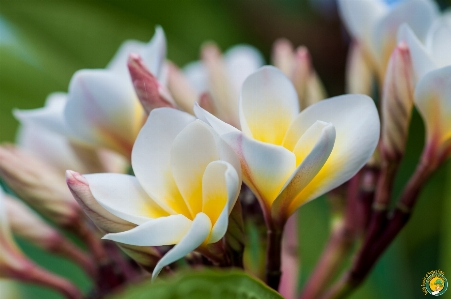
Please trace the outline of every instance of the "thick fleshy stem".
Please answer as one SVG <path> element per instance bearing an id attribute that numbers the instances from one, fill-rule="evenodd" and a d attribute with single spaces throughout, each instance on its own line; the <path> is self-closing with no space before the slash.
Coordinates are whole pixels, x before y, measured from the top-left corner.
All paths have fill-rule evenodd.
<path id="1" fill-rule="evenodd" d="M 279 287 L 281 275 L 281 260 L 282 238 L 282 233 L 283 229 L 276 228 L 268 225 L 267 234 L 267 241 L 266 264 L 266 281 L 267 285 L 277 291 Z"/>
<path id="2" fill-rule="evenodd" d="M 372 246 L 363 247 L 357 256 L 350 271 L 344 274 L 342 278 L 321 298 L 324 299 L 331 299 L 344 298 L 354 291 L 364 280 L 381 255 L 399 233 L 408 221 L 421 189 L 437 168 L 449 155 L 448 148 L 437 155 L 437 152 L 429 146 L 423 153 L 420 163 L 408 183 L 395 210 L 384 231 L 377 236 L 372 236 L 376 239 L 366 241 L 366 243 L 371 242 Z M 436 154 L 431 156 L 431 152 Z"/>

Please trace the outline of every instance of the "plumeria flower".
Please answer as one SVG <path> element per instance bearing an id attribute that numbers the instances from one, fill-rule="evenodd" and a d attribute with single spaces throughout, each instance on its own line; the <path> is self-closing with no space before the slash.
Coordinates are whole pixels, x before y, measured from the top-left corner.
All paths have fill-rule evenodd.
<path id="1" fill-rule="evenodd" d="M 155 35 L 150 42 L 146 44 L 136 41 L 127 41 L 122 45 L 106 69 L 86 70 L 77 71 L 72 78 L 69 87 L 68 95 L 61 95 L 57 103 L 49 103 L 43 108 L 26 111 L 16 111 L 15 115 L 21 122 L 43 127 L 66 136 L 71 140 L 82 144 L 109 149 L 114 151 L 129 159 L 134 141 L 145 120 L 145 115 L 134 90 L 127 67 L 127 61 L 130 53 L 136 53 L 140 55 L 154 76 L 164 84 L 165 80 L 165 69 L 164 65 L 166 52 L 166 43 L 163 30 L 157 26 Z"/>
<path id="2" fill-rule="evenodd" d="M 168 83 L 168 87 L 174 98 L 181 108 L 188 112 L 193 112 L 193 106 L 197 101 L 202 106 L 226 122 L 235 126 L 239 126 L 238 107 L 239 91 L 246 77 L 263 65 L 263 59 L 260 53 L 253 47 L 246 45 L 238 45 L 231 48 L 222 55 L 218 47 L 212 43 L 207 43 L 202 48 L 200 61 L 193 62 L 184 67 L 183 73 L 173 65 L 169 65 Z"/>
<path id="3" fill-rule="evenodd" d="M 110 213 L 137 226 L 133 229 L 118 233 L 107 234 L 104 238 L 125 244 L 144 246 L 176 245 L 158 262 L 152 274 L 155 278 L 163 267 L 181 258 L 193 250 L 221 240 L 227 230 L 229 214 L 234 205 L 239 193 L 241 182 L 241 175 L 239 161 L 232 149 L 207 125 L 190 114 L 169 108 L 160 108 L 152 111 L 138 136 L 132 152 L 132 165 L 136 177 L 122 174 L 93 174 L 84 176 L 88 182 L 90 190 L 99 204 Z"/>
<path id="4" fill-rule="evenodd" d="M 378 74 L 381 84 L 391 54 L 397 43 L 396 35 L 399 26 L 404 23 L 407 23 L 419 37 L 421 40 L 425 40 L 426 34 L 433 22 L 438 16 L 438 9 L 436 4 L 431 0 L 409 0 L 390 5 L 380 0 L 339 0 L 339 8 L 342 19 L 353 39 L 357 42 L 364 53 L 364 57 L 369 61 L 374 71 Z"/>
<path id="5" fill-rule="evenodd" d="M 446 66 L 451 65 L 451 22 L 446 21 L 446 17 L 442 17 L 434 22 L 428 31 L 424 42 L 421 41 L 410 27 L 409 25 L 404 24 L 400 27 L 397 40 L 406 42 L 408 45 L 411 53 L 413 65 L 417 81 L 430 71 Z"/>
<path id="6" fill-rule="evenodd" d="M 285 39 L 279 39 L 274 44 L 272 55 L 272 61 L 273 65 L 280 69 L 288 78 L 290 78 L 297 92 L 300 106 L 303 109 L 317 102 L 326 98 L 326 94 L 321 81 L 315 71 L 313 67 L 310 55 L 308 49 L 302 45 L 295 50 L 289 40 Z"/>
<path id="7" fill-rule="evenodd" d="M 81 294 L 76 287 L 66 280 L 51 273 L 37 266 L 24 255 L 15 242 L 11 233 L 8 217 L 7 207 L 5 203 L 5 192 L 0 187 L 0 278 L 11 278 L 26 282 L 36 283 L 53 288 L 61 292 L 68 298 L 77 299 L 81 298 Z"/>
<path id="8" fill-rule="evenodd" d="M 243 85 L 239 104 L 241 132 L 220 120 L 196 105 L 196 115 L 211 125 L 214 129 L 234 150 L 240 159 L 244 182 L 250 187 L 259 200 L 269 225 L 278 225 L 280 229 L 288 218 L 298 207 L 340 185 L 352 177 L 367 161 L 371 156 L 379 139 L 379 118 L 375 105 L 369 97 L 361 95 L 347 95 L 321 101 L 300 112 L 296 91 L 288 78 L 279 70 L 270 66 L 265 66 L 247 78 Z"/>
<path id="9" fill-rule="evenodd" d="M 417 37 L 408 25 L 403 24 L 399 31 L 399 40 L 407 43 L 411 53 L 411 59 L 417 82 L 415 86 L 414 101 L 417 108 L 422 116 L 426 126 L 426 144 L 425 159 L 429 159 L 429 163 L 440 163 L 449 156 L 451 131 L 450 113 L 451 109 L 450 95 L 451 93 L 450 85 L 451 81 L 451 60 L 449 56 L 451 49 L 451 27 L 449 13 L 443 16 L 433 24 L 427 34 L 426 40 L 423 44 Z"/>

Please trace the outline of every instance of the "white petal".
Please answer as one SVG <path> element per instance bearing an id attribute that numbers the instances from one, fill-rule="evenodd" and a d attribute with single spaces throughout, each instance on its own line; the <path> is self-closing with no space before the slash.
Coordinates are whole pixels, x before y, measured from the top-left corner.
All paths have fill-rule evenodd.
<path id="1" fill-rule="evenodd" d="M 426 126 L 428 139 L 437 138 L 440 143 L 451 137 L 451 65 L 443 68 L 432 71 L 426 74 L 417 84 L 415 91 L 415 104 L 423 118 Z"/>
<path id="2" fill-rule="evenodd" d="M 142 109 L 133 89 L 131 82 L 127 81 L 110 71 L 98 70 L 82 70 L 75 73 L 71 81 L 69 89 L 69 97 L 65 108 L 64 115 L 67 126 L 73 136 L 75 136 L 86 143 L 97 146 L 103 146 L 127 156 L 131 150 L 133 143 L 142 123 L 143 119 Z"/>
<path id="3" fill-rule="evenodd" d="M 127 61 L 130 54 L 133 53 L 140 55 L 143 59 L 153 75 L 157 77 L 162 84 L 166 84 L 163 80 L 163 66 L 166 56 L 166 40 L 163 29 L 159 26 L 157 26 L 154 35 L 150 41 L 146 43 L 134 40 L 129 40 L 124 42 L 116 53 L 114 57 L 107 66 L 107 69 L 112 71 L 119 75 L 123 76 L 123 80 L 127 80 L 124 78 L 129 78 L 129 75 L 127 67 Z"/>
<path id="4" fill-rule="evenodd" d="M 300 114 L 290 128 L 286 138 L 292 140 L 298 139 L 318 120 L 331 123 L 335 126 L 336 136 L 334 147 L 327 161 L 319 172 L 315 177 L 302 191 L 293 202 L 290 207 L 290 215 L 301 204 L 313 199 L 338 186 L 351 178 L 366 163 L 373 153 L 379 139 L 380 123 L 376 107 L 372 99 L 363 95 L 345 95 L 322 101 L 309 107 Z"/>
<path id="5" fill-rule="evenodd" d="M 172 245 L 178 243 L 185 235 L 189 230 L 192 224 L 192 221 L 182 215 L 173 215 L 149 220 L 128 231 L 117 233 L 111 233 L 104 236 L 103 239 L 111 240 L 117 242 L 131 245 L 142 246 L 155 246 Z"/>
<path id="6" fill-rule="evenodd" d="M 54 93 L 50 94 L 46 101 L 46 106 L 42 108 L 27 110 L 14 110 L 13 113 L 16 118 L 24 125 L 36 126 L 41 127 L 53 132 L 64 135 L 67 134 L 67 131 L 64 119 L 64 107 L 65 109 L 67 95 L 64 93 Z"/>
<path id="7" fill-rule="evenodd" d="M 175 183 L 171 170 L 170 153 L 173 141 L 180 132 L 189 124 L 196 119 L 191 115 L 171 108 L 159 108 L 152 111 L 137 138 L 132 153 L 132 164 L 134 172 L 144 190 L 163 208 L 170 214 L 180 214 L 189 215 L 189 211 Z"/>
<path id="8" fill-rule="evenodd" d="M 243 84 L 240 101 L 240 123 L 244 134 L 257 140 L 278 145 L 281 145 L 286 131 L 293 120 L 299 112 L 299 105 L 296 91 L 290 80 L 280 71 L 274 67 L 270 66 L 265 66 L 247 78 Z"/>
<path id="9" fill-rule="evenodd" d="M 243 83 L 247 77 L 253 73 L 264 64 L 263 58 L 260 52 L 255 48 L 251 46 L 247 45 L 237 45 L 225 51 L 224 56 L 225 64 L 227 73 L 234 92 L 234 96 L 238 99 L 241 88 Z"/>
<path id="10" fill-rule="evenodd" d="M 228 218 L 238 196 L 241 185 L 241 181 L 238 176 L 238 174 L 233 166 L 226 162 L 220 161 L 214 161 L 208 165 L 203 176 L 202 185 L 202 195 L 203 199 L 202 208 L 202 212 L 206 214 L 210 219 L 213 226 L 211 234 L 208 243 L 214 243 L 220 240 L 226 232 L 228 227 Z"/>
<path id="11" fill-rule="evenodd" d="M 220 136 L 230 133 L 239 133 L 240 131 L 234 127 L 230 125 L 219 119 L 204 109 L 202 108 L 196 103 L 194 106 L 194 112 L 197 118 L 198 118 L 212 126 L 216 133 Z"/>
<path id="12" fill-rule="evenodd" d="M 434 61 L 438 67 L 442 67 L 446 66 L 451 65 L 451 25 L 447 24 L 444 20 L 439 19 L 433 24 L 428 33 L 426 41 L 426 48 L 430 50 L 431 56 Z"/>
<path id="13" fill-rule="evenodd" d="M 91 192 L 100 205 L 114 215 L 118 217 L 138 225 L 144 223 L 150 219 L 168 215 L 144 192 L 137 179 L 133 176 L 122 174 L 91 174 L 83 176 L 88 180 Z"/>
<path id="14" fill-rule="evenodd" d="M 416 36 L 415 34 L 407 24 L 402 24 L 399 29 L 398 36 L 398 41 L 402 41 L 406 42 L 409 48 L 412 62 L 415 73 L 416 79 L 418 80 L 422 77 L 428 72 L 436 68 L 435 64 L 427 50 Z"/>
<path id="15" fill-rule="evenodd" d="M 216 141 L 212 128 L 200 120 L 196 120 L 184 128 L 177 136 L 174 140 L 171 150 L 171 165 L 172 173 L 178 188 L 184 199 L 193 217 L 202 211 L 202 178 L 207 167 L 210 162 L 215 161 L 219 159 L 219 153 L 216 147 Z"/>
<path id="16" fill-rule="evenodd" d="M 362 40 L 366 40 L 369 32 L 374 25 L 374 23 L 384 15 L 388 9 L 386 5 L 383 1 L 375 0 L 339 0 L 338 5 L 342 20 L 343 20 L 348 30 L 353 37 Z"/>
<path id="17" fill-rule="evenodd" d="M 438 9 L 434 2 L 429 0 L 410 0 L 401 2 L 392 9 L 375 24 L 372 33 L 373 38 L 371 47 L 375 48 L 378 62 L 383 64 L 383 71 L 386 67 L 391 53 L 396 45 L 396 36 L 400 25 L 406 23 L 409 25 L 422 42 L 424 41 L 428 30 L 437 16 L 438 16 Z"/>
<path id="18" fill-rule="evenodd" d="M 334 126 L 330 123 L 317 121 L 303 134 L 294 148 L 294 152 L 297 158 L 297 163 L 298 167 L 286 184 L 282 191 L 274 202 L 272 209 L 273 219 L 281 219 L 286 220 L 291 214 L 286 213 L 291 202 L 312 180 L 318 173 L 324 165 L 331 153 L 334 146 L 336 135 Z"/>
<path id="19" fill-rule="evenodd" d="M 198 213 L 195 218 L 189 230 L 179 243 L 174 246 L 158 263 L 155 268 L 152 274 L 152 279 L 155 279 L 163 268 L 168 265 L 177 260 L 183 257 L 197 248 L 204 242 L 209 235 L 211 230 L 211 224 L 210 220 L 206 214 L 202 213 Z"/>

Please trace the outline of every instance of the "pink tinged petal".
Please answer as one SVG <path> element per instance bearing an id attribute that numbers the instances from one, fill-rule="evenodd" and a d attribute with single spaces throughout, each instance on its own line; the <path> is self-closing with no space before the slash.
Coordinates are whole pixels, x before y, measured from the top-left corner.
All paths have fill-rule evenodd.
<path id="1" fill-rule="evenodd" d="M 172 175 L 170 151 L 175 138 L 187 125 L 193 122 L 196 119 L 190 114 L 169 108 L 159 108 L 152 111 L 137 138 L 132 153 L 132 164 L 135 175 L 143 188 L 155 202 L 170 214 L 177 214 L 190 215 L 189 209 L 185 204 Z"/>
<path id="2" fill-rule="evenodd" d="M 246 78 L 253 73 L 262 66 L 263 66 L 264 62 L 263 58 L 260 52 L 255 48 L 251 46 L 247 45 L 237 45 L 227 50 L 224 54 L 224 60 L 227 73 L 233 92 L 233 96 L 236 100 L 234 102 L 235 105 L 238 105 L 239 93 Z"/>
<path id="3" fill-rule="evenodd" d="M 127 67 L 127 63 L 130 53 L 142 53 L 145 43 L 139 41 L 133 40 L 128 40 L 123 42 L 112 59 L 107 66 L 106 69 L 110 70 L 117 74 L 128 78 L 129 74 Z"/>
<path id="4" fill-rule="evenodd" d="M 451 137 L 451 65 L 443 68 L 432 71 L 428 73 L 417 83 L 415 91 L 415 104 L 424 120 L 427 132 L 427 137 L 428 141 L 443 142 Z"/>
<path id="5" fill-rule="evenodd" d="M 219 119 L 207 111 L 203 109 L 196 103 L 194 106 L 194 112 L 196 116 L 196 117 L 210 125 L 214 129 L 216 133 L 220 136 L 230 133 L 240 133 L 240 131 L 234 127 L 230 125 Z"/>
<path id="6" fill-rule="evenodd" d="M 438 67 L 442 67 L 446 66 L 451 65 L 451 24 L 447 24 L 445 20 L 440 19 L 435 21 L 435 22 L 429 30 L 426 40 L 426 48 L 430 50 L 431 57 L 435 62 Z"/>
<path id="7" fill-rule="evenodd" d="M 89 183 L 90 189 L 97 202 L 108 211 L 114 215 L 130 222 L 139 225 L 150 219 L 168 215 L 144 192 L 137 179 L 133 176 L 122 174 L 91 174 L 84 176 Z"/>
<path id="8" fill-rule="evenodd" d="M 136 52 L 141 56 L 151 73 L 155 75 L 161 84 L 166 85 L 165 75 L 164 69 L 164 65 L 166 57 L 166 39 L 165 34 L 161 26 L 156 26 L 154 35 L 149 43 L 145 45 L 142 51 Z"/>
<path id="9" fill-rule="evenodd" d="M 374 46 L 377 61 L 382 64 L 382 74 L 384 73 L 390 56 L 397 43 L 396 40 L 396 35 L 400 25 L 404 23 L 408 24 L 419 38 L 420 40 L 424 41 L 428 30 L 434 21 L 438 16 L 438 9 L 435 3 L 429 0 L 412 0 L 408 1 L 405 1 L 398 4 L 376 23 L 372 32 L 373 40 L 372 48 Z"/>
<path id="10" fill-rule="evenodd" d="M 321 195 L 340 185 L 351 178 L 360 168 L 364 166 L 373 153 L 379 138 L 380 125 L 378 113 L 374 103 L 372 99 L 363 95 L 346 95 L 325 100 L 311 106 L 302 112 L 293 123 L 287 135 L 286 140 L 299 140 L 304 133 L 319 119 L 334 125 L 336 133 L 335 143 L 332 152 L 323 167 L 314 178 L 300 193 L 294 200 L 290 206 L 289 213 L 292 213 L 300 205 Z"/>
<path id="11" fill-rule="evenodd" d="M 210 234 L 212 225 L 210 220 L 208 216 L 203 213 L 199 213 L 192 222 L 191 226 L 185 236 L 159 261 L 154 270 L 152 274 L 152 279 L 155 279 L 163 268 L 168 265 L 174 262 L 183 257 L 197 248 L 204 243 Z"/>
<path id="12" fill-rule="evenodd" d="M 226 233 L 228 226 L 228 217 L 237 199 L 240 190 L 241 182 L 237 172 L 233 166 L 226 162 L 222 161 L 214 161 L 208 165 L 204 173 L 202 181 L 202 196 L 203 200 L 202 205 L 202 212 L 206 214 L 209 217 L 213 227 L 208 243 L 214 243 L 220 240 Z"/>
<path id="13" fill-rule="evenodd" d="M 316 121 L 302 136 L 299 140 L 294 149 L 294 153 L 297 159 L 297 169 L 287 181 L 285 186 L 274 202 L 272 208 L 272 215 L 273 219 L 281 219 L 282 222 L 286 221 L 291 214 L 288 209 L 293 199 L 307 186 L 323 167 L 330 155 L 334 146 L 336 135 L 335 127 L 330 123 L 320 121 Z M 299 202 L 299 206 L 303 203 Z"/>
<path id="14" fill-rule="evenodd" d="M 128 231 L 116 233 L 111 233 L 104 236 L 103 239 L 110 240 L 125 244 L 139 246 L 160 246 L 177 244 L 186 234 L 189 230 L 192 224 L 192 221 L 182 215 L 172 215 L 170 216 L 162 217 L 155 219 L 147 220 L 136 227 Z"/>
<path id="15" fill-rule="evenodd" d="M 149 114 L 152 109 L 164 107 L 174 108 L 176 107 L 173 99 L 166 87 L 162 85 L 148 69 L 143 63 L 142 59 L 137 54 L 130 54 L 128 62 L 128 67 L 136 93 L 146 113 Z"/>
<path id="16" fill-rule="evenodd" d="M 177 186 L 180 191 L 191 214 L 193 219 L 202 210 L 202 178 L 209 163 L 220 159 L 219 153 L 216 147 L 216 140 L 212 129 L 202 121 L 196 120 L 180 132 L 174 140 L 171 150 L 171 167 L 173 176 Z"/>
<path id="17" fill-rule="evenodd" d="M 125 80 L 119 76 L 109 71 L 99 70 L 82 70 L 75 73 L 71 81 L 69 88 L 69 98 L 65 108 L 64 115 L 68 128 L 72 136 L 78 137 L 77 139 L 94 146 L 101 146 L 118 152 L 127 157 L 129 157 L 134 141 L 142 123 L 143 119 L 143 113 L 132 86 Z"/>
<path id="18" fill-rule="evenodd" d="M 245 135 L 260 141 L 277 145 L 281 145 L 285 134 L 291 123 L 299 112 L 299 104 L 296 91 L 289 79 L 280 71 L 276 68 L 271 66 L 265 66 L 247 78 L 243 85 L 240 103 L 240 121 L 242 130 Z"/>
<path id="19" fill-rule="evenodd" d="M 273 46 L 272 53 L 272 64 L 283 72 L 287 77 L 291 77 L 293 69 L 294 53 L 294 49 L 292 43 L 288 40 L 284 38 L 276 40 Z"/>
<path id="20" fill-rule="evenodd" d="M 26 110 L 21 110 L 15 109 L 13 112 L 14 116 L 24 125 L 34 126 L 46 129 L 52 132 L 64 135 L 67 134 L 66 124 L 64 118 L 64 108 L 66 104 L 67 94 L 63 93 L 52 93 L 47 98 L 45 107 L 36 109 Z"/>
<path id="21" fill-rule="evenodd" d="M 372 87 L 373 75 L 369 59 L 365 53 L 362 45 L 358 42 L 354 41 L 351 45 L 348 56 L 347 60 L 346 73 L 346 92 L 352 94 L 361 94 L 370 95 L 372 92 Z"/>
<path id="22" fill-rule="evenodd" d="M 104 209 L 93 196 L 88 181 L 81 174 L 68 170 L 66 173 L 66 178 L 67 184 L 74 198 L 87 215 L 102 232 L 121 232 L 135 227 L 135 225 L 112 214 Z"/>
<path id="23" fill-rule="evenodd" d="M 407 43 L 411 56 L 412 64 L 415 72 L 415 76 L 417 81 L 421 78 L 427 73 L 437 67 L 430 54 L 417 37 L 410 27 L 406 24 L 402 24 L 399 29 L 398 36 L 398 41 L 403 41 Z"/>
<path id="24" fill-rule="evenodd" d="M 168 88 L 173 97 L 176 104 L 180 107 L 185 111 L 193 114 L 193 109 L 194 103 L 196 103 L 198 99 L 198 93 L 195 88 L 190 82 L 183 72 L 175 65 L 169 61 L 168 66 Z"/>
<path id="25" fill-rule="evenodd" d="M 200 95 L 200 97 L 198 103 L 200 107 L 212 114 L 215 114 L 216 109 L 215 108 L 214 101 L 210 94 L 211 93 L 205 92 Z"/>

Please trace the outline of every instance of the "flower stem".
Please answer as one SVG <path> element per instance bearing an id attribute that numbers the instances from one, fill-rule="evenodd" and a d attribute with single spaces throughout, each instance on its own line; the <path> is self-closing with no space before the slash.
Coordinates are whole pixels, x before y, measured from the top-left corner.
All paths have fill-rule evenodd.
<path id="1" fill-rule="evenodd" d="M 282 230 L 277 229 L 270 226 L 268 226 L 267 233 L 267 243 L 266 266 L 266 281 L 267 285 L 277 291 L 279 287 L 280 280 L 282 272 L 281 271 L 281 262 L 282 234 Z"/>

